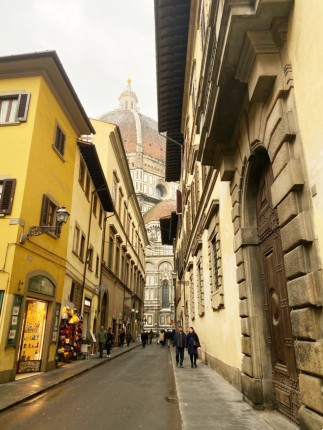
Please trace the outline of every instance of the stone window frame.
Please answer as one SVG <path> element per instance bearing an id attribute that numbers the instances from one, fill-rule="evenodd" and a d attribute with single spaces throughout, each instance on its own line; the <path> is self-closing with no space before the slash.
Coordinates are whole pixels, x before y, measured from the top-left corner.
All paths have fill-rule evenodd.
<path id="1" fill-rule="evenodd" d="M 219 206 L 219 200 L 213 199 L 211 203 L 205 219 L 204 229 L 208 231 L 207 239 L 208 247 L 208 260 L 210 284 L 210 300 L 213 311 L 217 311 L 224 308 L 224 291 L 222 275 L 222 265 L 221 242 L 220 229 Z M 217 266 L 215 270 L 214 266 L 215 260 Z M 214 255 L 214 250 L 216 251 L 216 255 Z"/>
<path id="2" fill-rule="evenodd" d="M 203 262 L 202 255 L 201 251 L 200 251 L 197 256 L 196 271 L 196 278 L 197 286 L 196 290 L 197 292 L 198 314 L 202 318 L 205 314 L 205 296 L 204 285 L 203 266 Z"/>
<path id="3" fill-rule="evenodd" d="M 188 268 L 189 274 L 189 312 L 191 320 L 194 321 L 195 319 L 195 300 L 194 283 L 193 264 L 194 263 L 191 263 Z M 186 304 L 183 305 L 186 306 Z M 185 289 L 185 284 L 184 287 Z"/>

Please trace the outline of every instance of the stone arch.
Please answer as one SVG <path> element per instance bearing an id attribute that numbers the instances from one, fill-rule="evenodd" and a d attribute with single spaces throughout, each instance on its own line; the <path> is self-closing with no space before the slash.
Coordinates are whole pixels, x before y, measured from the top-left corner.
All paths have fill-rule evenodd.
<path id="1" fill-rule="evenodd" d="M 269 161 L 269 156 L 264 146 L 258 143 L 256 148 L 250 156 L 244 167 L 241 185 L 241 225 L 236 235 L 241 235 L 241 247 L 236 251 L 238 270 L 241 274 L 238 279 L 239 286 L 242 345 L 243 358 L 242 363 L 242 390 L 244 395 L 256 405 L 263 404 L 270 407 L 273 402 L 271 384 L 271 366 L 270 351 L 266 345 L 267 333 L 266 319 L 263 310 L 265 299 L 262 275 L 263 271 L 262 264 L 258 248 L 259 241 L 257 233 L 257 224 L 256 203 L 259 181 L 263 168 Z"/>
<path id="2" fill-rule="evenodd" d="M 262 131 L 257 135 L 249 133 L 253 140 L 241 139 L 239 150 L 242 155 L 236 166 L 236 174 L 231 186 L 233 211 L 235 215 L 235 247 L 237 266 L 237 277 L 239 288 L 243 359 L 241 380 L 243 395 L 256 405 L 271 406 L 273 399 L 270 351 L 266 343 L 267 329 L 264 314 L 262 262 L 257 249 L 258 241 L 255 202 L 260 174 L 265 163 L 270 162 L 272 168 L 274 181 L 271 187 L 271 197 L 273 206 L 277 209 L 288 295 L 288 304 L 291 310 L 290 315 L 293 336 L 290 341 L 295 347 L 296 362 L 300 381 L 300 392 L 303 403 L 310 400 L 310 394 L 306 394 L 306 384 L 311 377 L 305 374 L 319 373 L 315 368 L 314 350 L 320 347 L 318 341 L 320 337 L 318 318 L 321 311 L 318 291 L 322 288 L 321 266 L 315 246 L 315 237 L 312 220 L 312 204 L 306 169 L 303 162 L 303 149 L 297 125 L 296 111 L 292 88 L 289 91 L 273 94 L 267 103 L 270 107 L 261 105 L 262 115 L 256 115 L 254 107 L 245 127 Z M 299 417 L 286 414 L 297 423 Z M 253 120 L 262 123 L 252 125 Z"/>

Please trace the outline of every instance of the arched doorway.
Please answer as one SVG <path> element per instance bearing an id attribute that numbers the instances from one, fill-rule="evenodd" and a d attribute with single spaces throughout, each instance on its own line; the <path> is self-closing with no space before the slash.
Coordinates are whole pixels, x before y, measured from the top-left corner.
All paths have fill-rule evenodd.
<path id="1" fill-rule="evenodd" d="M 299 388 L 293 337 L 290 316 L 290 310 L 288 302 L 287 284 L 284 263 L 284 256 L 282 248 L 278 215 L 277 211 L 272 205 L 270 188 L 273 183 L 273 174 L 271 164 L 267 156 L 259 182 L 259 187 L 257 195 L 257 225 L 259 240 L 259 245 L 263 266 L 262 276 L 265 289 L 264 306 L 268 328 L 268 335 L 267 342 L 270 350 L 275 407 L 283 413 L 292 418 L 297 417 L 299 405 Z"/>

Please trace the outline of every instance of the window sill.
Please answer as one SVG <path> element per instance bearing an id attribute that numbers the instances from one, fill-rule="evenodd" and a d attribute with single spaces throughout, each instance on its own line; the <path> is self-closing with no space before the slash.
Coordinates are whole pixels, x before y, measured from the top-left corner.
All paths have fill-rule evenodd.
<path id="1" fill-rule="evenodd" d="M 58 157 L 64 162 L 67 161 L 64 159 L 64 155 L 60 153 L 54 145 L 52 145 L 52 148 Z"/>
<path id="2" fill-rule="evenodd" d="M 15 122 L 12 122 L 0 123 L 0 127 L 9 126 L 16 126 L 21 124 L 21 122 L 19 121 Z"/>

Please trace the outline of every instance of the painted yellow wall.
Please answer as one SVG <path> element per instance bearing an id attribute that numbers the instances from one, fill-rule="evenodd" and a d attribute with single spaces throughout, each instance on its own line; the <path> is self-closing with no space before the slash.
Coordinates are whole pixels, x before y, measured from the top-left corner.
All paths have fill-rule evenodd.
<path id="1" fill-rule="evenodd" d="M 26 281 L 26 277 L 31 271 L 40 270 L 51 275 L 56 283 L 56 301 L 61 302 L 64 281 L 69 222 L 63 227 L 60 239 L 55 239 L 45 234 L 38 237 L 33 237 L 23 245 L 18 244 L 20 235 L 23 231 L 27 232 L 31 225 L 39 225 L 43 193 L 48 193 L 59 206 L 66 205 L 68 212 L 71 208 L 76 145 L 77 135 L 68 118 L 42 77 L 33 77 L 28 78 L 0 80 L 0 91 L 8 91 L 23 90 L 32 93 L 28 113 L 27 121 L 18 125 L 0 127 L 1 156 L 0 161 L 0 175 L 8 175 L 12 178 L 16 178 L 17 182 L 12 213 L 4 218 L 0 219 L 0 235 L 1 239 L 0 254 L 0 264 L 2 269 L 5 259 L 7 244 L 16 243 L 9 246 L 4 269 L 7 273 L 0 273 L 0 289 L 4 289 L 11 293 L 6 297 L 2 310 L 2 315 L 9 315 L 11 311 L 13 294 L 20 294 L 28 296 Z M 12 348 L 7 349 L 5 354 L 3 349 L 6 341 L 9 324 L 9 318 L 1 318 L 0 326 L 1 350 L 0 371 L 14 367 L 14 361 L 17 351 Z M 56 120 L 66 135 L 66 151 L 63 161 L 52 148 L 54 139 Z M 24 221 L 25 227 L 18 225 L 9 225 L 9 219 L 18 218 Z M 55 354 L 55 345 L 50 345 L 49 360 L 54 360 Z M 47 324 L 51 327 L 52 321 L 48 319 Z"/>

